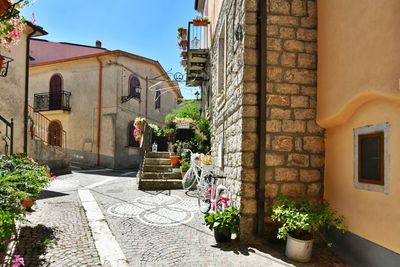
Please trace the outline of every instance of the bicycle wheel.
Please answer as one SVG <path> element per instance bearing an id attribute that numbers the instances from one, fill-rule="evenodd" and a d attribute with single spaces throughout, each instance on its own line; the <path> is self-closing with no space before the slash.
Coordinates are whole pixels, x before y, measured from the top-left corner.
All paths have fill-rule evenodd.
<path id="1" fill-rule="evenodd" d="M 201 187 L 200 189 L 198 185 L 198 204 L 200 212 L 205 213 L 209 211 L 211 207 L 211 199 L 210 192 L 208 187 Z"/>
<path id="2" fill-rule="evenodd" d="M 186 173 L 182 179 L 182 185 L 183 189 L 188 190 L 189 190 L 193 187 L 196 182 L 196 175 L 193 169 L 191 167 Z"/>

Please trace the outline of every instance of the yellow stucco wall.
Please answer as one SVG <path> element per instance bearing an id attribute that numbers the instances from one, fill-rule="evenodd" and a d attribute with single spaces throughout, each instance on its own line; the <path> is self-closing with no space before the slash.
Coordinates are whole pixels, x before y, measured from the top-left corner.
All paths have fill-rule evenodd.
<path id="1" fill-rule="evenodd" d="M 322 127 L 329 127 L 340 124 L 341 120 L 348 118 L 354 109 L 369 100 L 366 94 L 373 93 L 387 97 L 400 96 L 399 83 L 400 63 L 398 59 L 400 38 L 400 1 L 394 0 L 370 0 L 358 1 L 337 0 L 333 1 L 318 1 L 318 121 Z"/>
<path id="2" fill-rule="evenodd" d="M 350 231 L 373 242 L 377 243 L 400 254 L 400 211 L 399 207 L 400 201 L 400 138 L 400 122 L 399 118 L 400 110 L 400 103 L 383 100 L 376 100 L 367 103 L 355 111 L 354 115 L 345 123 L 339 126 L 327 129 L 326 134 L 325 197 L 330 203 L 340 214 L 344 215 Z M 354 162 L 354 146 L 353 129 L 370 125 L 382 124 L 388 122 L 390 125 L 390 160 L 389 193 L 366 191 L 368 190 L 355 189 L 353 184 Z"/>
<path id="3" fill-rule="evenodd" d="M 51 120 L 60 120 L 67 135 L 67 145 L 72 161 L 80 160 L 93 163 L 95 158 L 97 138 L 97 115 L 99 62 L 94 58 L 80 60 L 40 66 L 34 66 L 30 68 L 30 96 L 29 103 L 33 106 L 33 98 L 35 93 L 49 92 L 49 79 L 58 72 L 63 78 L 63 90 L 71 92 L 71 112 L 52 111 L 41 112 Z M 142 89 L 141 100 L 132 99 L 125 103 L 121 103 L 121 96 L 128 96 L 129 78 L 133 72 L 143 77 L 147 76 L 151 78 L 160 76 L 160 70 L 153 65 L 145 62 L 138 61 L 122 56 L 115 56 L 101 56 L 104 65 L 103 74 L 102 109 L 100 154 L 102 158 L 100 165 L 110 167 L 134 167 L 134 163 L 130 164 L 134 155 L 138 156 L 138 149 L 127 148 L 128 140 L 127 128 L 129 123 L 139 116 L 145 117 L 145 80 L 139 77 Z M 148 121 L 163 126 L 164 116 L 176 108 L 177 95 L 171 91 L 161 95 L 161 109 L 155 109 L 155 88 L 169 87 L 168 83 L 162 82 L 148 92 Z M 149 87 L 157 82 L 149 81 Z"/>
<path id="4" fill-rule="evenodd" d="M 400 149 L 400 119 L 400 92 L 399 88 L 400 68 L 399 54 L 400 32 L 400 15 L 400 2 L 396 0 L 384 0 L 380 1 L 370 0 L 358 1 L 336 0 L 334 1 L 318 1 L 318 106 L 317 113 L 318 123 L 326 129 L 326 147 L 324 196 L 339 213 L 344 215 L 350 231 L 364 238 L 396 252 L 400 254 L 400 211 L 398 207 L 400 203 Z M 389 193 L 385 193 L 356 189 L 353 183 L 354 163 L 354 129 L 370 125 L 376 125 L 390 123 L 390 166 Z"/>
<path id="5" fill-rule="evenodd" d="M 23 153 L 24 121 L 24 104 L 25 88 L 26 44 L 27 44 L 26 39 L 27 34 L 25 32 L 19 44 L 11 47 L 11 52 L 0 50 L 0 54 L 11 58 L 14 60 L 9 65 L 7 77 L 0 77 L 0 114 L 9 121 L 12 117 L 14 120 L 14 153 Z M 0 154 L 4 153 L 4 143 L 2 139 L 5 133 L 4 123 L 0 122 Z M 27 29 L 31 32 L 31 27 Z"/>

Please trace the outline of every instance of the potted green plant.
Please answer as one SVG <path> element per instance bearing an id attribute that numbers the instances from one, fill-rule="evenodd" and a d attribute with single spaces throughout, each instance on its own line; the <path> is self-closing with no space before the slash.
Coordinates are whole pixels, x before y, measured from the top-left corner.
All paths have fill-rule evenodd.
<path id="1" fill-rule="evenodd" d="M 237 208 L 232 206 L 225 209 L 207 212 L 204 217 L 205 223 L 209 228 L 210 230 L 214 231 L 214 237 L 217 242 L 227 242 L 231 240 L 231 234 L 237 234 L 239 231 L 240 218 L 240 214 Z"/>
<path id="2" fill-rule="evenodd" d="M 182 177 L 184 176 L 189 169 L 190 168 L 190 164 L 185 162 L 183 163 L 182 163 L 180 168 L 181 170 Z"/>
<path id="3" fill-rule="evenodd" d="M 324 202 L 320 205 L 311 204 L 307 199 L 291 199 L 284 195 L 278 195 L 277 202 L 272 209 L 272 220 L 281 224 L 277 235 L 278 239 L 287 239 L 285 255 L 290 259 L 301 262 L 308 262 L 311 258 L 314 238 L 319 235 L 322 236 L 322 231 L 330 227 L 334 227 L 345 232 L 344 218 L 336 214 L 334 210 L 330 208 L 327 202 Z"/>
<path id="4" fill-rule="evenodd" d="M 167 138 L 170 143 L 171 141 L 172 143 L 173 139 L 175 133 L 175 129 L 171 128 L 167 128 L 165 129 L 164 130 L 164 134 Z"/>
<path id="5" fill-rule="evenodd" d="M 179 27 L 178 30 L 178 39 L 185 40 L 187 39 L 187 29 L 186 29 L 183 27 Z"/>

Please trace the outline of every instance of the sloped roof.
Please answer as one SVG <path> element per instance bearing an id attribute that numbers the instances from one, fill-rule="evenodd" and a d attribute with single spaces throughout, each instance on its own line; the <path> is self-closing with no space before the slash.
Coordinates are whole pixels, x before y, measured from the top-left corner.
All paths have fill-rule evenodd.
<path id="1" fill-rule="evenodd" d="M 179 85 L 176 81 L 170 80 L 167 73 L 158 61 L 131 53 L 120 50 L 108 50 L 104 48 L 63 42 L 53 42 L 40 39 L 32 38 L 30 44 L 30 55 L 32 59 L 30 62 L 30 67 L 48 65 L 78 60 L 95 57 L 110 55 L 124 56 L 132 59 L 137 60 L 151 64 L 158 68 L 163 73 L 165 77 L 171 85 L 178 87 L 174 90 L 178 98 L 183 98 Z"/>

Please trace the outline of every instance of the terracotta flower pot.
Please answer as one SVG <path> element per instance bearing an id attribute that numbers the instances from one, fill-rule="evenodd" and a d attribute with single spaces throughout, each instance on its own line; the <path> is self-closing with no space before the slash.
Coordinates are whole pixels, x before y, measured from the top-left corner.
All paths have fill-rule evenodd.
<path id="1" fill-rule="evenodd" d="M 193 20 L 193 25 L 196 26 L 206 26 L 208 25 L 208 21 L 204 20 Z"/>
<path id="2" fill-rule="evenodd" d="M 21 201 L 22 206 L 28 210 L 31 209 L 32 205 L 33 207 L 34 201 L 30 198 L 23 198 Z"/>
<path id="3" fill-rule="evenodd" d="M 0 16 L 2 16 L 11 6 L 10 2 L 7 0 L 0 0 Z"/>
<path id="4" fill-rule="evenodd" d="M 187 172 L 181 172 L 182 177 L 184 177 L 186 173 Z"/>
<path id="5" fill-rule="evenodd" d="M 178 167 L 179 165 L 179 160 L 180 156 L 170 156 L 171 164 L 172 167 Z"/>
<path id="6" fill-rule="evenodd" d="M 181 40 L 180 42 L 180 46 L 182 49 L 186 49 L 187 47 L 188 41 L 186 40 Z"/>

